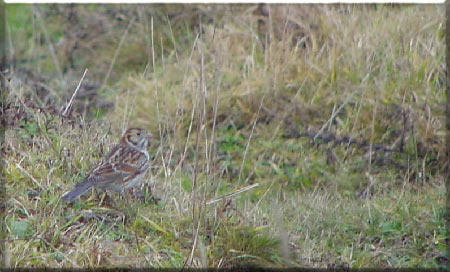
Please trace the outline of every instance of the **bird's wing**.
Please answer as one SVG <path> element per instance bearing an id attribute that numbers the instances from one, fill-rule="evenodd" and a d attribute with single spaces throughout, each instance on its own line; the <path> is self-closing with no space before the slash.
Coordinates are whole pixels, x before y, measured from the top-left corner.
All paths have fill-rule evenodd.
<path id="1" fill-rule="evenodd" d="M 113 148 L 108 154 L 98 167 L 97 167 L 89 174 L 89 178 L 96 184 L 103 183 L 107 183 L 114 182 L 139 173 L 146 170 L 146 155 L 143 153 L 130 148 L 118 145 Z"/>
<path id="2" fill-rule="evenodd" d="M 118 148 L 115 148 L 114 152 L 110 152 L 109 156 L 107 156 L 107 162 L 111 164 L 124 164 L 128 165 L 137 169 L 141 168 L 144 161 L 148 160 L 145 153 L 143 152 L 138 151 L 130 147 L 126 146 L 122 146 Z"/>

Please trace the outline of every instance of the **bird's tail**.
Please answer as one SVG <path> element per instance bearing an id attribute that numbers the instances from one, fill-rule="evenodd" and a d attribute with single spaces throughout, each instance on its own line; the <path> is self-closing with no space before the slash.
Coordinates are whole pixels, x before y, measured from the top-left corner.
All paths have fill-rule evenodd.
<path id="1" fill-rule="evenodd" d="M 87 179 L 85 179 L 85 180 L 76 184 L 74 189 L 65 193 L 61 196 L 61 198 L 69 203 L 73 202 L 76 198 L 84 193 L 90 188 L 92 187 L 92 183 L 91 180 Z"/>

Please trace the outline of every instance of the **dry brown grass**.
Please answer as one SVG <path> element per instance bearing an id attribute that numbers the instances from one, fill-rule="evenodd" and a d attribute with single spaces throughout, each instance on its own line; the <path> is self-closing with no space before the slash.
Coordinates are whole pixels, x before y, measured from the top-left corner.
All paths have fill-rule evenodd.
<path id="1" fill-rule="evenodd" d="M 12 267 L 32 266 L 73 267 L 123 266 L 138 267 L 227 267 L 240 264 L 281 267 L 437 267 L 448 263 L 444 251 L 447 242 L 444 183 L 446 165 L 444 116 L 445 80 L 443 25 L 444 14 L 440 6 L 338 5 L 227 5 L 145 6 L 103 6 L 96 11 L 90 6 L 74 6 L 38 7 L 45 19 L 37 24 L 43 26 L 54 41 L 55 55 L 48 53 L 50 41 L 38 42 L 43 28 L 32 28 L 10 19 L 17 59 L 39 56 L 22 67 L 17 63 L 9 88 L 11 109 L 9 117 L 14 123 L 8 131 L 5 162 L 7 201 L 8 261 Z M 159 137 L 149 149 L 155 166 L 143 188 L 147 196 L 149 187 L 160 200 L 159 204 L 91 193 L 69 206 L 59 200 L 60 195 L 82 177 L 126 127 L 132 125 L 142 126 Z M 86 84 L 93 82 L 91 89 L 81 87 L 76 99 L 72 123 L 47 109 L 40 111 L 24 102 L 36 98 L 57 108 L 67 104 L 86 67 Z M 49 77 L 40 93 L 35 92 L 40 73 Z M 33 47 L 24 54 L 19 38 L 31 40 Z M 16 17 L 30 11 L 25 7 L 15 7 Z M 63 79 L 57 76 L 54 63 L 60 63 Z M 31 70 L 34 78 L 22 74 L 25 68 Z M 222 196 L 223 200 L 206 204 Z"/>

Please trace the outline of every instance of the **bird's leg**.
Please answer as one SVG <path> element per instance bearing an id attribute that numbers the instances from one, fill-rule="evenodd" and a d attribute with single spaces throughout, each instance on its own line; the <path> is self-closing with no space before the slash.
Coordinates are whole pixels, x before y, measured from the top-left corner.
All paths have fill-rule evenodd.
<path id="1" fill-rule="evenodd" d="M 129 189 L 133 197 L 134 197 L 144 202 L 148 202 L 149 201 L 157 203 L 160 201 L 160 198 L 157 198 L 153 196 L 152 192 L 151 187 L 147 185 L 145 188 L 141 189 L 135 188 L 131 188 Z"/>

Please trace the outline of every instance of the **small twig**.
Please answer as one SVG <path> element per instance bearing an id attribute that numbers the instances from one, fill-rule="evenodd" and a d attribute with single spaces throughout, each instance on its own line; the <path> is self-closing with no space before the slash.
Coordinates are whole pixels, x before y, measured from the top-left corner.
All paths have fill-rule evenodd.
<path id="1" fill-rule="evenodd" d="M 191 191 L 191 198 L 196 197 L 198 192 L 198 188 L 197 184 L 199 165 L 199 159 L 200 135 L 202 130 L 203 130 L 202 126 L 204 119 L 204 103 L 202 108 L 199 109 L 198 116 L 199 120 L 197 124 L 197 130 L 195 142 L 194 165 L 194 170 L 193 183 Z M 202 217 L 201 214 L 201 210 L 202 206 L 199 205 L 198 212 L 196 213 L 197 202 L 193 201 L 192 209 L 193 229 L 193 239 L 194 241 L 191 249 L 189 258 L 186 261 L 192 265 L 193 259 L 193 255 L 195 251 L 198 239 L 198 236 Z M 202 77 L 200 76 L 199 92 L 201 93 L 204 99 L 204 93 L 202 93 Z M 200 98 L 196 98 L 196 103 L 200 104 Z"/>
<path id="2" fill-rule="evenodd" d="M 177 51 L 176 44 L 174 36 L 171 25 L 170 20 L 168 16 L 168 14 L 166 14 L 166 16 L 169 27 L 171 35 L 171 37 L 175 53 L 175 54 L 177 61 L 178 65 L 180 63 L 179 60 L 179 59 Z"/>
<path id="3" fill-rule="evenodd" d="M 66 83 L 65 82 L 63 76 L 54 48 L 49 35 L 45 26 L 39 10 L 37 6 L 33 6 L 33 10 L 37 18 L 42 30 L 46 42 L 54 64 L 56 70 L 62 84 Z"/>
<path id="4" fill-rule="evenodd" d="M 245 161 L 249 146 L 254 132 L 262 106 L 267 93 L 267 91 L 266 91 L 263 96 L 262 98 L 257 112 L 253 123 L 251 132 L 245 148 L 243 157 L 239 174 L 238 176 L 238 180 L 241 181 L 241 177 L 244 166 Z"/>
<path id="5" fill-rule="evenodd" d="M 136 16 L 131 19 L 129 24 L 128 24 L 127 28 L 123 34 L 119 43 L 119 44 L 114 53 L 113 58 L 111 62 L 106 75 L 103 82 L 101 89 L 102 90 L 104 89 L 106 85 L 112 71 L 112 69 L 118 56 L 120 50 L 130 29 L 134 22 L 136 18 Z"/>
<path id="6" fill-rule="evenodd" d="M 174 173 L 176 173 L 183 163 L 186 156 L 189 141 L 193 123 L 194 119 L 194 115 L 197 103 L 194 103 L 192 109 L 190 122 L 188 132 L 185 143 L 183 153 L 178 164 L 174 169 Z M 186 87 L 185 80 L 186 76 L 189 69 L 187 67 L 183 76 L 183 92 L 182 99 L 177 99 L 177 104 L 176 108 L 179 109 L 182 107 L 180 105 L 183 100 L 185 96 Z M 191 50 L 189 60 L 191 60 L 199 37 L 198 33 L 197 35 Z M 177 113 L 178 115 L 178 111 L 177 109 Z"/>
<path id="7" fill-rule="evenodd" d="M 354 92 L 348 96 L 343 103 L 332 115 L 327 122 L 325 122 L 321 128 L 317 133 L 314 138 L 313 141 L 315 141 L 317 137 L 321 134 L 326 127 L 328 123 L 331 123 L 334 119 L 337 114 L 342 110 L 345 105 L 349 102 L 351 97 L 352 97 L 355 92 Z"/>
<path id="8" fill-rule="evenodd" d="M 255 184 L 250 185 L 242 188 L 234 192 L 227 194 L 224 195 L 214 199 L 210 200 L 206 202 L 207 205 L 215 203 L 224 199 L 234 197 L 234 196 L 249 190 L 255 187 L 259 186 L 259 183 L 255 183 Z"/>
<path id="9" fill-rule="evenodd" d="M 163 138 L 163 133 L 161 123 L 161 116 L 159 102 L 159 94 L 158 90 L 157 77 L 155 67 L 155 60 L 154 39 L 154 24 L 153 17 L 151 17 L 151 44 L 152 62 L 153 74 L 154 92 L 156 104 L 156 108 L 157 118 L 158 128 L 161 141 Z M 163 147 L 163 141 L 160 142 L 161 147 Z M 164 168 L 165 172 L 166 174 L 168 169 Z M 165 167 L 164 160 L 163 161 L 163 166 Z"/>
<path id="10" fill-rule="evenodd" d="M 62 115 L 66 117 L 68 112 L 71 107 L 73 103 L 73 101 L 77 94 L 83 80 L 88 70 L 87 68 L 86 68 L 81 79 L 80 80 L 73 94 Z"/>
<path id="11" fill-rule="evenodd" d="M 403 125 L 403 129 L 401 134 L 401 138 L 399 148 L 400 152 L 403 152 L 405 143 L 406 135 L 407 131 L 406 133 L 407 128 L 408 116 L 406 110 L 403 109 L 402 111 Z"/>
<path id="12" fill-rule="evenodd" d="M 16 167 L 18 168 L 25 174 L 39 187 L 44 191 L 46 191 L 46 190 L 36 179 L 23 168 L 22 167 L 20 164 L 16 163 Z"/>
<path id="13" fill-rule="evenodd" d="M 372 154 L 373 146 L 373 142 L 375 131 L 375 122 L 376 118 L 378 101 L 378 97 L 377 96 L 375 103 L 372 116 L 372 120 L 371 135 L 371 139 L 369 147 L 369 157 L 368 168 L 368 172 L 366 173 L 371 173 L 372 163 L 372 158 L 373 152 Z"/>
<path id="14" fill-rule="evenodd" d="M 263 194 L 255 205 L 252 209 L 249 214 L 253 214 L 253 211 L 257 208 L 260 203 L 265 197 L 272 187 L 274 183 L 274 181 L 272 181 L 272 182 L 268 188 Z"/>

